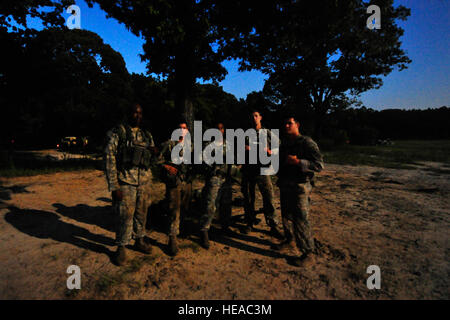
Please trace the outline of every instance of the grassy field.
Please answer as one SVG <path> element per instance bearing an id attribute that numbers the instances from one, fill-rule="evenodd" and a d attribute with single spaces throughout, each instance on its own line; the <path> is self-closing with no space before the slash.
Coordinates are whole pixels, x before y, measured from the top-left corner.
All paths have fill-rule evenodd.
<path id="1" fill-rule="evenodd" d="M 355 165 L 363 165 L 392 168 L 410 169 L 414 169 L 413 165 L 420 161 L 426 161 L 441 162 L 445 164 L 443 169 L 439 169 L 439 173 L 450 174 L 450 140 L 401 140 L 399 141 L 394 141 L 393 145 L 383 146 L 367 146 L 345 145 L 327 150 L 323 150 L 324 159 L 326 163 Z M 0 177 L 28 176 L 65 171 L 69 171 L 89 169 L 102 169 L 102 162 L 85 159 L 75 159 L 60 161 L 54 161 L 32 160 L 30 159 L 26 161 L 12 161 L 8 165 L 0 167 Z"/>
<path id="2" fill-rule="evenodd" d="M 450 140 L 432 140 L 428 141 L 422 140 L 400 140 L 393 142 L 393 145 L 383 146 L 363 146 L 347 145 L 323 152 L 326 163 L 357 165 L 365 165 L 392 168 L 414 169 L 411 165 L 421 161 L 429 161 L 445 163 L 445 167 L 450 168 Z"/>
<path id="3" fill-rule="evenodd" d="M 61 161 L 35 160 L 30 160 L 24 161 L 13 161 L 5 165 L 0 168 L 0 177 L 34 176 L 35 175 L 67 171 L 76 171 L 90 169 L 101 169 L 101 161 L 90 160 L 86 159 L 73 159 Z"/>

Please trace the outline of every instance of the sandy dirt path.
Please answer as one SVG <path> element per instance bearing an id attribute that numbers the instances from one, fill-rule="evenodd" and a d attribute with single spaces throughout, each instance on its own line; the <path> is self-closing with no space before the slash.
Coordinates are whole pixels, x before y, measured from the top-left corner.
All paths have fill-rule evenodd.
<path id="1" fill-rule="evenodd" d="M 224 236 L 212 230 L 212 244 L 208 252 L 200 247 L 197 235 L 193 233 L 180 241 L 181 251 L 175 258 L 167 255 L 167 237 L 161 228 L 147 231 L 155 250 L 150 256 L 131 250 L 128 266 L 118 267 L 111 263 L 111 254 L 114 250 L 114 219 L 103 173 L 97 170 L 59 173 L 30 177 L 0 178 L 0 299 L 287 299 L 449 299 L 450 249 L 449 241 L 450 219 L 450 178 L 429 169 L 440 165 L 435 163 L 425 163 L 416 170 L 408 170 L 330 165 L 319 175 L 312 196 L 311 224 L 320 252 L 313 267 L 303 269 L 288 264 L 289 257 L 296 253 L 295 248 L 279 253 L 269 247 L 275 240 L 270 237 L 263 218 L 254 231 L 247 235 L 240 233 L 238 221 L 231 235 Z M 366 285 L 368 265 L 378 265 L 381 270 L 381 290 L 369 290 Z M 67 267 L 74 264 L 81 268 L 81 290 L 67 290 Z M 155 204 L 164 197 L 164 184 L 153 183 L 153 200 Z M 243 213 L 242 206 L 233 206 L 233 215 L 237 220 Z M 237 205 L 242 195 L 235 184 L 233 194 Z M 275 188 L 277 214 L 279 215 L 279 190 Z M 257 191 L 257 208 L 263 205 Z M 203 185 L 198 181 L 195 186 L 199 188 Z"/>

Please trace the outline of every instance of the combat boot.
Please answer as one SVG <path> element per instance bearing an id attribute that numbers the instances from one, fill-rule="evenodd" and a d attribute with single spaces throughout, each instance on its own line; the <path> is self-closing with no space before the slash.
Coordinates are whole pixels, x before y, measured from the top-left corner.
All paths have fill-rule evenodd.
<path id="1" fill-rule="evenodd" d="M 202 230 L 201 233 L 201 244 L 205 249 L 209 249 L 210 246 L 209 241 L 208 230 Z"/>
<path id="2" fill-rule="evenodd" d="M 301 256 L 302 257 L 295 258 L 291 261 L 294 266 L 306 268 L 310 268 L 315 262 L 315 258 L 313 253 L 306 253 Z"/>
<path id="3" fill-rule="evenodd" d="M 126 249 L 125 246 L 118 246 L 117 250 L 115 254 L 115 261 L 117 265 L 122 266 L 124 265 L 127 259 Z"/>
<path id="4" fill-rule="evenodd" d="M 242 233 L 245 234 L 249 234 L 252 230 L 252 225 L 246 225 L 246 226 L 242 228 Z"/>
<path id="5" fill-rule="evenodd" d="M 177 237 L 175 236 L 169 236 L 169 241 L 168 245 L 170 254 L 173 256 L 174 256 L 178 253 L 179 249 L 177 242 Z"/>
<path id="6" fill-rule="evenodd" d="M 248 221 L 250 222 L 247 222 L 246 226 L 244 226 L 241 230 L 242 233 L 244 234 L 248 234 L 252 231 L 253 227 L 253 221 Z"/>
<path id="7" fill-rule="evenodd" d="M 275 225 L 272 225 L 270 230 L 269 232 L 270 236 L 271 236 L 279 240 L 280 240 L 284 239 L 284 237 Z"/>
<path id="8" fill-rule="evenodd" d="M 272 249 L 279 251 L 283 250 L 292 246 L 292 239 L 287 239 L 277 244 L 272 245 Z"/>
<path id="9" fill-rule="evenodd" d="M 224 235 L 229 235 L 233 234 L 233 232 L 229 226 L 230 225 L 223 225 L 221 229 L 220 228 L 220 232 Z"/>
<path id="10" fill-rule="evenodd" d="M 145 242 L 144 237 L 143 237 L 136 239 L 135 243 L 135 247 L 137 250 L 147 254 L 150 254 L 152 251 L 152 246 L 149 244 Z"/>

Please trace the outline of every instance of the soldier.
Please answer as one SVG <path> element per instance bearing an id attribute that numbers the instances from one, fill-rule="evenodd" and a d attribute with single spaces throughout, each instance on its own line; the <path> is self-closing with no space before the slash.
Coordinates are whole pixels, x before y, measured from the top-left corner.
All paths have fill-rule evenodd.
<path id="1" fill-rule="evenodd" d="M 118 265 L 122 265 L 126 262 L 127 256 L 125 246 L 129 244 L 133 235 L 135 242 L 135 248 L 145 253 L 151 253 L 151 246 L 144 241 L 147 212 L 150 205 L 150 185 L 152 178 L 150 167 L 152 157 L 156 151 L 153 138 L 149 131 L 142 129 L 143 110 L 139 104 L 135 104 L 130 107 L 127 122 L 114 128 L 107 133 L 107 143 L 105 151 L 105 171 L 109 189 L 112 193 L 113 207 L 118 216 L 118 223 L 116 231 L 116 243 L 118 247 L 115 256 L 115 260 Z"/>
<path id="2" fill-rule="evenodd" d="M 320 172 L 324 167 L 323 158 L 316 143 L 311 138 L 301 135 L 299 131 L 299 122 L 293 117 L 287 117 L 284 122 L 286 137 L 282 142 L 280 148 L 280 169 L 278 175 L 278 184 L 280 191 L 281 212 L 286 240 L 274 246 L 275 250 L 280 250 L 291 245 L 294 238 L 299 250 L 303 253 L 301 257 L 296 258 L 293 262 L 295 266 L 304 266 L 314 260 L 313 255 L 315 252 L 314 242 L 312 237 L 308 218 L 310 207 L 310 195 L 314 182 L 314 172 Z"/>
<path id="3" fill-rule="evenodd" d="M 270 234 L 279 239 L 283 237 L 277 227 L 277 221 L 275 215 L 275 209 L 273 199 L 273 187 L 270 175 L 260 175 L 261 164 L 244 164 L 242 167 L 242 177 L 241 190 L 244 197 L 244 206 L 245 218 L 247 226 L 243 230 L 244 233 L 249 233 L 257 220 L 255 210 L 255 190 L 257 185 L 263 199 L 263 210 L 266 222 L 270 229 Z M 259 133 L 261 129 L 265 129 L 261 123 L 262 117 L 259 111 L 253 111 L 251 114 L 252 123 L 258 134 L 258 141 L 256 141 L 255 145 L 250 145 L 249 140 L 246 140 L 246 151 L 248 152 L 253 148 L 257 148 L 257 145 L 260 144 L 259 137 Z M 269 155 L 272 154 L 271 145 L 271 137 L 270 130 L 266 129 L 267 131 L 268 146 L 266 151 Z"/>
<path id="4" fill-rule="evenodd" d="M 192 180 L 193 176 L 192 165 L 183 163 L 179 164 L 173 164 L 171 157 L 172 151 L 175 146 L 179 144 L 183 145 L 186 142 L 184 138 L 188 132 L 187 124 L 183 119 L 178 126 L 183 131 L 178 142 L 171 140 L 166 141 L 162 146 L 160 157 L 160 163 L 165 171 L 166 199 L 168 202 L 168 207 L 170 223 L 168 247 L 171 255 L 175 256 L 179 250 L 177 242 L 177 236 L 179 235 L 180 215 L 182 209 L 184 213 L 188 211 L 191 199 L 192 189 Z M 183 153 L 182 150 L 178 156 L 183 157 Z"/>
<path id="5" fill-rule="evenodd" d="M 224 162 L 224 164 L 216 164 L 208 165 L 205 177 L 206 183 L 203 191 L 205 210 L 203 215 L 200 220 L 201 244 L 205 249 L 209 249 L 209 236 L 208 234 L 213 218 L 218 213 L 222 227 L 222 232 L 226 233 L 230 232 L 231 217 L 232 183 L 231 176 L 233 168 L 231 164 L 229 165 Z M 221 139 L 218 141 L 211 142 L 223 147 L 223 154 L 226 155 L 226 150 L 227 146 L 224 137 L 225 130 L 222 123 L 218 123 L 217 127 L 222 134 Z"/>

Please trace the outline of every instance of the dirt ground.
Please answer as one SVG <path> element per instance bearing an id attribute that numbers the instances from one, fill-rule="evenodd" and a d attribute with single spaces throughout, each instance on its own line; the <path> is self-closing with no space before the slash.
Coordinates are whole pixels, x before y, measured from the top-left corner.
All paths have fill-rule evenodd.
<path id="1" fill-rule="evenodd" d="M 415 170 L 390 169 L 360 166 L 327 165 L 326 170 L 319 174 L 312 196 L 311 222 L 315 239 L 320 251 L 315 264 L 308 268 L 299 268 L 289 264 L 289 257 L 296 254 L 295 248 L 280 253 L 272 250 L 270 246 L 276 240 L 267 235 L 268 229 L 262 215 L 260 224 L 247 236 L 240 232 L 243 209 L 239 201 L 242 196 L 238 184 L 234 186 L 235 205 L 232 212 L 236 222 L 230 235 L 221 235 L 215 230 L 211 230 L 212 244 L 208 251 L 200 247 L 197 233 L 191 234 L 180 240 L 181 252 L 174 258 L 167 254 L 167 237 L 162 228 L 148 231 L 148 236 L 154 247 L 152 255 L 146 255 L 130 249 L 130 260 L 127 266 L 119 267 L 111 263 L 111 255 L 114 250 L 114 217 L 111 210 L 111 203 L 103 173 L 95 170 L 59 173 L 30 177 L 0 178 L 0 299 L 449 299 L 450 259 L 449 233 L 450 219 L 449 175 L 439 173 L 440 163 L 424 163 Z M 81 290 L 67 290 L 67 267 L 74 264 L 81 268 Z M 369 265 L 378 265 L 381 271 L 381 289 L 369 290 L 365 284 L 369 275 L 365 272 Z M 152 212 L 164 195 L 164 184 L 154 183 Z M 275 188 L 276 208 L 279 217 L 279 189 Z M 258 192 L 257 208 L 263 206 Z M 196 188 L 203 186 L 198 182 Z"/>

